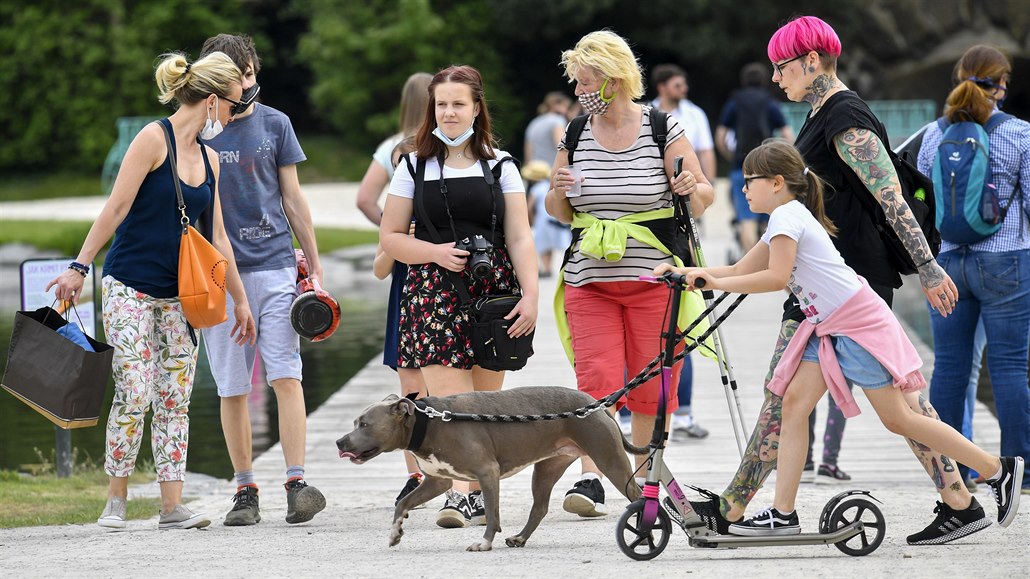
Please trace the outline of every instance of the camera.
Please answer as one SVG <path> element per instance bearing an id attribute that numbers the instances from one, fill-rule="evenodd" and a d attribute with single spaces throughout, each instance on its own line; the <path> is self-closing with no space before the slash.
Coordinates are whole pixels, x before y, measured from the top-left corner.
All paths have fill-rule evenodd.
<path id="1" fill-rule="evenodd" d="M 482 279 L 486 279 L 490 277 L 492 270 L 492 262 L 489 254 L 494 250 L 492 244 L 485 239 L 482 235 L 474 235 L 471 240 L 467 237 L 456 243 L 455 247 L 469 252 L 467 265 L 473 276 Z"/>

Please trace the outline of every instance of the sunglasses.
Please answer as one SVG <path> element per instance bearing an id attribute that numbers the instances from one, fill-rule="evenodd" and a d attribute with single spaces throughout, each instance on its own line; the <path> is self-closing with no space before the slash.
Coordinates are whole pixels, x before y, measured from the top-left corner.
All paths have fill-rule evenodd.
<path id="1" fill-rule="evenodd" d="M 807 56 L 807 52 L 806 54 L 802 54 L 780 63 L 771 63 L 777 73 L 783 76 L 783 68 L 788 64 L 795 61 Z"/>
<path id="2" fill-rule="evenodd" d="M 744 189 L 748 191 L 751 181 L 758 179 L 771 178 L 770 176 L 762 175 L 758 175 L 750 177 L 744 177 Z"/>
<path id="3" fill-rule="evenodd" d="M 260 91 L 260 86 L 256 83 L 241 94 L 241 101 L 236 101 L 226 97 L 218 97 L 231 103 L 230 116 L 236 116 L 246 111 L 254 102 Z"/>

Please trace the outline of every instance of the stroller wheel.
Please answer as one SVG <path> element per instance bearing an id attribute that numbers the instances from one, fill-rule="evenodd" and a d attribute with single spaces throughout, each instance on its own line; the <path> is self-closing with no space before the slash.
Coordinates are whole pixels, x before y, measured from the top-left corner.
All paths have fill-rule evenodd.
<path id="1" fill-rule="evenodd" d="M 623 553 L 634 560 L 643 561 L 652 559 L 658 556 L 666 547 L 672 532 L 671 520 L 665 510 L 655 500 L 654 505 L 657 509 L 654 521 L 649 525 L 645 524 L 645 513 L 646 499 L 639 499 L 629 505 L 620 518 L 616 527 L 616 540 Z"/>

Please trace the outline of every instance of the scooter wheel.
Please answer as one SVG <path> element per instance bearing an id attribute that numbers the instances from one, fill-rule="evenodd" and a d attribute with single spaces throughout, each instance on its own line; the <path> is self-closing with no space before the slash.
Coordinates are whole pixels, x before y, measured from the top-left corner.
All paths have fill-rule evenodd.
<path id="1" fill-rule="evenodd" d="M 879 508 L 869 500 L 855 497 L 842 500 L 834 509 L 829 519 L 829 531 L 832 532 L 857 521 L 862 521 L 863 528 L 861 532 L 847 540 L 835 543 L 836 548 L 849 556 L 863 556 L 871 553 L 879 547 L 885 537 L 885 520 Z"/>
<path id="2" fill-rule="evenodd" d="M 655 520 L 649 528 L 645 528 L 644 521 L 645 499 L 640 499 L 630 504 L 619 519 L 616 528 L 616 540 L 623 553 L 632 559 L 639 561 L 651 560 L 661 554 L 668 544 L 672 531 L 671 519 L 661 505 L 657 505 L 657 515 Z"/>

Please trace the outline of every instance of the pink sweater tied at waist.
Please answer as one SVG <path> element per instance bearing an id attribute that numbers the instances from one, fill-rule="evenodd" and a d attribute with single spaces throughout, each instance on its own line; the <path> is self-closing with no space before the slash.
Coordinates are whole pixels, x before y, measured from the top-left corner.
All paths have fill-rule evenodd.
<path id="1" fill-rule="evenodd" d="M 926 387 L 926 382 L 920 371 L 922 360 L 887 304 L 869 287 L 865 279 L 860 277 L 861 288 L 835 311 L 819 324 L 803 321 L 789 343 L 774 371 L 774 375 L 767 387 L 773 393 L 783 396 L 800 363 L 807 344 L 813 332 L 820 338 L 818 353 L 821 372 L 831 395 L 846 418 L 851 418 L 861 413 L 847 384 L 836 357 L 830 336 L 847 336 L 869 352 L 893 377 L 895 386 L 906 392 L 917 391 Z"/>

